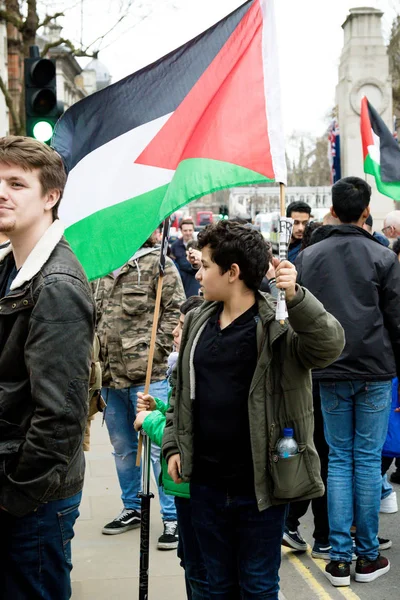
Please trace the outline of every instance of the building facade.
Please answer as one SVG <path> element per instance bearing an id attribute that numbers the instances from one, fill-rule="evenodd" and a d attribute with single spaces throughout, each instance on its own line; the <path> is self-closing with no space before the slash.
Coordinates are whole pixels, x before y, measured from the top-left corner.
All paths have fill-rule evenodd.
<path id="1" fill-rule="evenodd" d="M 278 186 L 271 187 L 261 186 L 235 187 L 230 190 L 229 203 L 229 214 L 231 217 L 238 216 L 248 219 L 254 220 L 256 214 L 274 212 L 280 210 L 280 191 Z M 306 202 L 314 209 L 323 209 L 327 213 L 331 205 L 331 188 L 327 186 L 319 187 L 287 187 L 285 190 L 286 206 L 292 202 L 297 201 L 302 201 Z"/>

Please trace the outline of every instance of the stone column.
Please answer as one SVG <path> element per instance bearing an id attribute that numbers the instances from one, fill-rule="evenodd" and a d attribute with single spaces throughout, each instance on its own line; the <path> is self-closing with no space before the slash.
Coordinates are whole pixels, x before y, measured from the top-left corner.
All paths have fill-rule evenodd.
<path id="1" fill-rule="evenodd" d="M 379 113 L 388 127 L 392 131 L 392 84 L 387 53 L 382 34 L 381 19 L 384 13 L 374 8 L 352 8 L 342 27 L 344 31 L 344 43 L 339 66 L 339 82 L 336 89 L 336 100 L 338 107 L 338 117 L 341 136 L 341 162 L 342 176 L 356 176 L 367 179 L 372 188 L 371 213 L 374 219 L 374 229 L 380 229 L 385 215 L 394 208 L 394 201 L 378 192 L 372 176 L 364 174 L 360 126 L 360 116 L 361 98 L 365 95 Z"/>

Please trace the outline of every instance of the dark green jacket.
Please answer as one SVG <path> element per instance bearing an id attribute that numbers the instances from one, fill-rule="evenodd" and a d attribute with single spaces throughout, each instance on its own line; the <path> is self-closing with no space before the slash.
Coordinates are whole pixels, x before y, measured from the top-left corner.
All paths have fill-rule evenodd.
<path id="1" fill-rule="evenodd" d="M 340 324 L 311 293 L 300 287 L 296 296 L 288 305 L 289 321 L 282 325 L 275 320 L 275 301 L 267 294 L 257 293 L 260 319 L 257 328 L 257 340 L 259 357 L 250 388 L 248 403 L 251 444 L 254 467 L 254 485 L 259 510 L 291 500 L 309 499 L 323 495 L 324 488 L 320 475 L 320 463 L 313 441 L 313 430 L 314 426 L 311 375 L 310 369 L 324 367 L 339 357 L 344 347 L 344 333 Z M 217 303 L 205 302 L 201 307 L 188 313 L 186 317 L 170 403 L 162 446 L 164 457 L 168 460 L 171 455 L 179 453 L 181 457 L 181 468 L 184 482 L 190 481 L 193 463 L 193 416 L 192 405 L 195 395 L 195 372 L 193 364 L 194 349 L 207 321 L 217 309 Z M 292 427 L 299 446 L 299 454 L 288 459 L 278 459 L 275 453 L 275 447 L 284 427 Z"/>
<path id="2" fill-rule="evenodd" d="M 159 399 L 155 398 L 157 406 L 157 410 L 152 411 L 151 414 L 146 417 L 143 423 L 142 428 L 152 442 L 161 447 L 166 420 L 165 414 L 169 406 Z M 165 459 L 161 456 L 161 464 L 162 470 L 159 484 L 163 486 L 165 493 L 171 495 L 186 498 L 190 498 L 189 486 L 187 483 L 177 484 L 174 482 L 168 473 L 168 468 Z M 171 393 L 170 391 L 169 398 Z"/>

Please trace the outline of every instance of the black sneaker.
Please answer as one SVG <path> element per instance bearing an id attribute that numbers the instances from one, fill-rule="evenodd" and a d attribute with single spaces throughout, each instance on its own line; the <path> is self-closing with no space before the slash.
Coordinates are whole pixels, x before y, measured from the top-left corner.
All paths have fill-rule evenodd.
<path id="1" fill-rule="evenodd" d="M 290 531 L 286 526 L 285 528 L 282 541 L 282 545 L 290 548 L 297 551 L 303 551 L 303 552 L 307 551 L 307 544 L 300 534 L 298 530 L 294 531 Z"/>
<path id="2" fill-rule="evenodd" d="M 157 548 L 160 550 L 169 550 L 176 549 L 178 545 L 178 526 L 177 521 L 164 521 L 164 531 L 158 540 Z"/>
<path id="3" fill-rule="evenodd" d="M 325 575 L 334 587 L 350 586 L 350 563 L 345 562 L 341 561 L 332 561 L 328 563 L 325 569 Z"/>
<path id="4" fill-rule="evenodd" d="M 114 535 L 123 533 L 131 529 L 135 528 L 140 527 L 141 521 L 141 515 L 137 510 L 124 508 L 121 512 L 115 519 L 104 526 L 101 533 L 108 535 Z"/>
<path id="5" fill-rule="evenodd" d="M 328 543 L 321 543 L 317 541 L 315 541 L 311 554 L 312 558 L 318 558 L 326 560 L 330 560 L 330 556 L 329 553 L 331 549 L 331 546 L 328 541 Z"/>
<path id="6" fill-rule="evenodd" d="M 390 563 L 387 558 L 380 555 L 379 554 L 376 560 L 371 561 L 364 557 L 358 557 L 356 565 L 355 576 L 355 580 L 358 582 L 369 582 L 373 581 L 386 573 L 390 570 Z"/>
<path id="7" fill-rule="evenodd" d="M 378 536 L 379 548 L 380 552 L 382 550 L 386 550 L 392 547 L 392 540 L 388 539 L 382 538 Z"/>

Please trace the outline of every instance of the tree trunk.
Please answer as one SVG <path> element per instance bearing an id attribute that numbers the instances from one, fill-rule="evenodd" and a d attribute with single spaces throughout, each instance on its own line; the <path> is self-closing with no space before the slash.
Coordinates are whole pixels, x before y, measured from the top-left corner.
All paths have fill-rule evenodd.
<path id="1" fill-rule="evenodd" d="M 8 22 L 7 27 L 8 64 L 8 87 L 9 93 L 12 99 L 13 107 L 16 114 L 20 116 L 21 96 L 21 92 L 23 95 L 23 47 L 22 36 L 16 27 Z M 25 130 L 24 125 L 24 113 L 22 121 L 14 122 L 11 111 L 10 112 L 10 134 L 19 135 L 23 134 Z M 6 10 L 21 19 L 18 0 L 6 0 Z"/>

